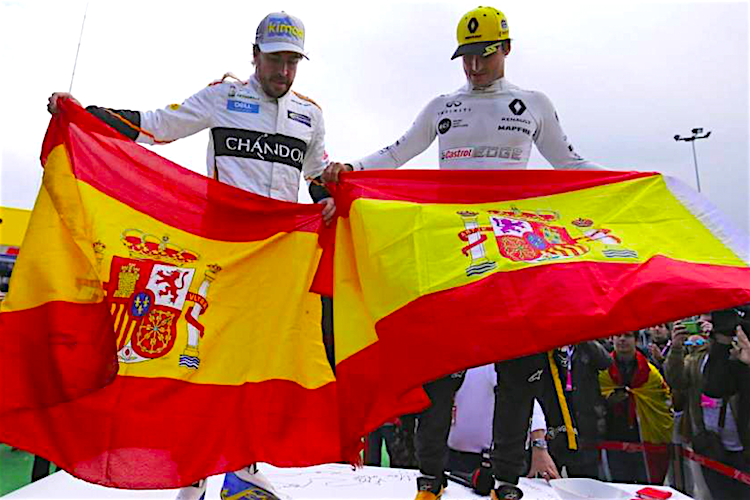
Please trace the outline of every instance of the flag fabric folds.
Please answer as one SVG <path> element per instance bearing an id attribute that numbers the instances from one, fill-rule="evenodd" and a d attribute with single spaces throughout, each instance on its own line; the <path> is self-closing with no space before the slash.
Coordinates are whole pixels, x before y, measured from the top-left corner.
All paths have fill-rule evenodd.
<path id="1" fill-rule="evenodd" d="M 425 382 L 469 367 L 526 355 L 750 301 L 750 273 L 747 235 L 735 229 L 700 196 L 676 180 L 654 173 L 599 171 L 410 171 L 362 171 L 343 175 L 336 194 L 338 214 L 333 286 L 338 388 L 340 398 L 355 409 L 342 424 L 342 441 L 348 442 L 347 434 L 362 435 L 384 421 L 427 404 L 420 386 Z"/>
<path id="2" fill-rule="evenodd" d="M 322 251 L 318 239 L 323 228 L 320 207 L 271 200 L 231 187 L 182 168 L 123 137 L 68 100 L 51 122 L 43 148 L 44 180 L 0 315 L 0 441 L 44 456 L 79 478 L 102 485 L 126 488 L 168 488 L 190 484 L 202 478 L 262 461 L 281 466 L 303 466 L 341 460 L 335 379 L 322 344 L 320 298 L 309 291 Z"/>

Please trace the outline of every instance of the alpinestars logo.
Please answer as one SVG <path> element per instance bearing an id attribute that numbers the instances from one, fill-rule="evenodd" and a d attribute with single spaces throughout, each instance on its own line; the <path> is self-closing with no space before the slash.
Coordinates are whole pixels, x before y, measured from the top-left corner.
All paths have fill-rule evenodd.
<path id="1" fill-rule="evenodd" d="M 515 99 L 509 104 L 509 108 L 513 114 L 517 116 L 523 114 L 524 112 L 527 108 L 525 104 L 519 99 Z"/>
<path id="2" fill-rule="evenodd" d="M 538 370 L 528 378 L 528 382 L 530 383 L 541 380 L 541 378 L 543 371 L 541 368 L 540 370 Z"/>
<path id="3" fill-rule="evenodd" d="M 301 171 L 308 145 L 300 139 L 280 134 L 272 134 L 240 129 L 219 127 L 211 130 L 216 156 L 229 156 L 260 160 L 285 164 Z"/>

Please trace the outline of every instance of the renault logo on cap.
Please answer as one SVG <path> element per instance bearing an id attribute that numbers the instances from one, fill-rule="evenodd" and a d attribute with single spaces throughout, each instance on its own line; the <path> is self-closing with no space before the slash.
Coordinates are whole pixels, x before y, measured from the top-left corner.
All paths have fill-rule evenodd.
<path id="1" fill-rule="evenodd" d="M 478 28 L 478 23 L 477 19 L 473 17 L 469 22 L 467 26 L 470 33 L 472 33 L 472 34 L 476 32 Z"/>

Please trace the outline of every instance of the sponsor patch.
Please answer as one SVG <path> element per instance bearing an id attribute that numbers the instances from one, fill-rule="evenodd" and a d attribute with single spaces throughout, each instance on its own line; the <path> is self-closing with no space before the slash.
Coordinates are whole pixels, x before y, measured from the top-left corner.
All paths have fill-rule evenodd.
<path id="1" fill-rule="evenodd" d="M 523 114 L 524 112 L 527 108 L 525 104 L 519 99 L 515 99 L 509 104 L 509 108 L 513 113 L 513 114 L 517 116 Z"/>
<path id="2" fill-rule="evenodd" d="M 251 113 L 258 114 L 260 109 L 260 104 L 243 102 L 233 99 L 229 99 L 227 102 L 227 109 L 230 111 L 247 113 Z"/>
<path id="3" fill-rule="evenodd" d="M 303 124 L 311 128 L 311 119 L 309 116 L 298 113 L 292 111 L 288 111 L 288 118 Z"/>
<path id="4" fill-rule="evenodd" d="M 452 159 L 464 158 L 468 158 L 472 157 L 473 152 L 473 148 L 456 148 L 443 151 L 441 155 L 441 159 L 445 160 Z"/>
<path id="5" fill-rule="evenodd" d="M 505 125 L 500 125 L 499 127 L 498 125 L 498 130 L 502 131 L 515 132 L 520 132 L 529 136 L 533 135 L 532 134 L 530 129 L 523 127 L 519 126 Z"/>
<path id="6" fill-rule="evenodd" d="M 257 100 L 260 99 L 256 96 L 242 91 L 238 91 L 235 96 L 238 99 Z"/>
<path id="7" fill-rule="evenodd" d="M 449 149 L 441 152 L 441 160 L 449 160 L 465 158 L 497 158 L 515 160 L 521 160 L 523 155 L 523 150 L 520 148 L 507 146 L 503 147 L 497 146 L 475 146 L 471 147 Z"/>
<path id="8" fill-rule="evenodd" d="M 451 127 L 452 124 L 450 119 L 446 118 L 443 118 L 439 123 L 437 128 L 439 133 L 442 134 L 446 133 Z"/>
<path id="9" fill-rule="evenodd" d="M 228 156 L 261 160 L 285 164 L 301 171 L 308 145 L 300 139 L 280 134 L 273 134 L 241 129 L 218 127 L 211 130 L 216 156 Z"/>

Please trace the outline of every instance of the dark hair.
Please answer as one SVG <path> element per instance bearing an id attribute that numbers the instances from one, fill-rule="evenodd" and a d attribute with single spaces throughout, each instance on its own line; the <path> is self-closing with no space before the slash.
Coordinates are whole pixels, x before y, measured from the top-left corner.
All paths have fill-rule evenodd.
<path id="1" fill-rule="evenodd" d="M 711 321 L 716 332 L 728 335 L 733 335 L 737 326 L 741 326 L 746 333 L 750 333 L 750 304 L 746 304 L 741 306 L 711 312 Z"/>
<path id="2" fill-rule="evenodd" d="M 627 332 L 623 332 L 616 334 L 612 335 L 615 336 L 632 336 L 632 337 L 637 339 L 637 335 L 638 336 L 636 331 L 625 331 Z"/>

